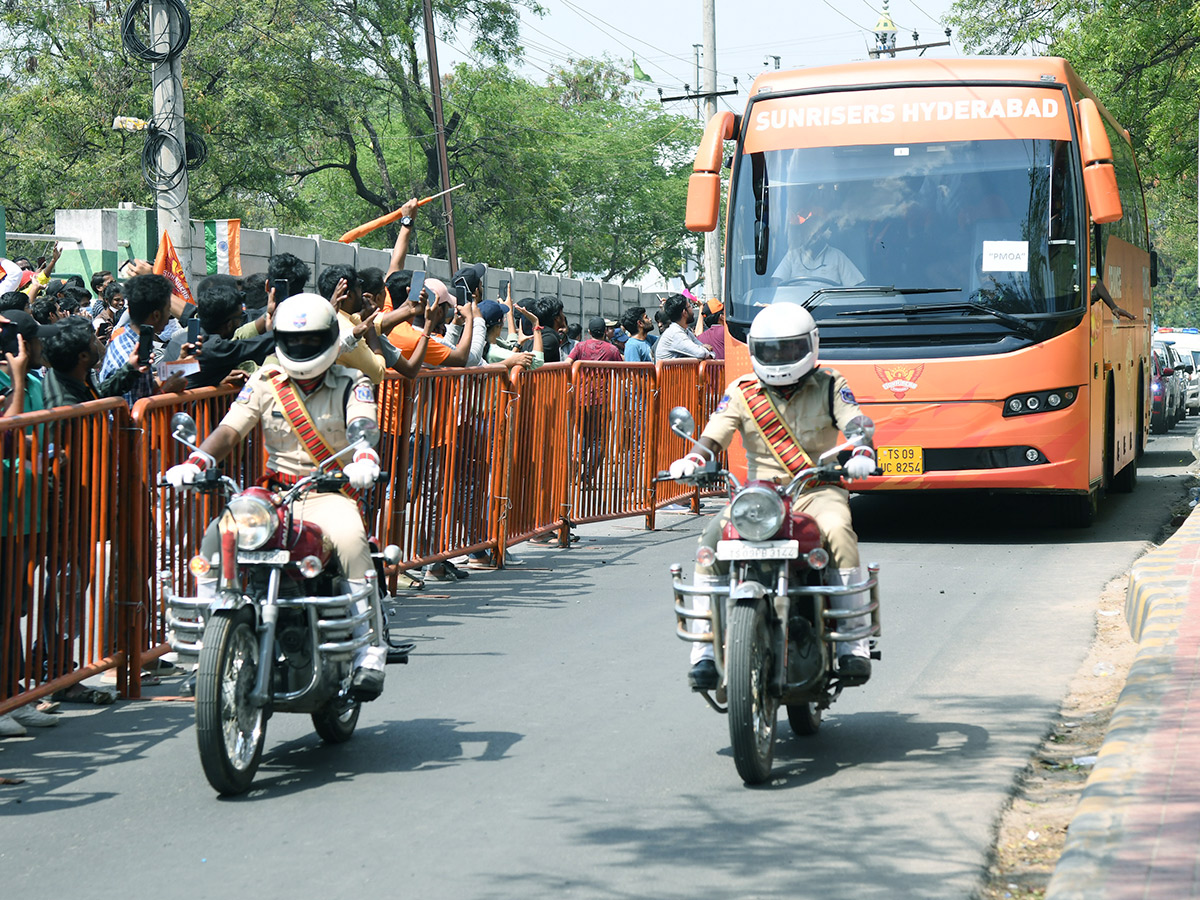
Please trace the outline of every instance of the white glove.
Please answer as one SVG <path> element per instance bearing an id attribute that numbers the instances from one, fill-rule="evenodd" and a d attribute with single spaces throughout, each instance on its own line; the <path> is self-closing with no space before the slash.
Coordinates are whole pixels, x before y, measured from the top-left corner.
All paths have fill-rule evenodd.
<path id="1" fill-rule="evenodd" d="M 844 466 L 845 479 L 852 481 L 865 478 L 873 474 L 876 467 L 875 453 L 869 448 L 860 446 Z"/>
<path id="2" fill-rule="evenodd" d="M 355 455 L 353 461 L 345 466 L 343 470 L 349 481 L 351 487 L 358 490 L 364 490 L 372 486 L 380 474 L 380 469 L 377 455 L 372 451 L 361 451 Z"/>
<path id="3" fill-rule="evenodd" d="M 697 453 L 689 453 L 688 455 L 672 462 L 669 467 L 669 474 L 672 479 L 679 480 L 692 476 L 697 469 L 706 465 L 706 460 Z"/>
<path id="4" fill-rule="evenodd" d="M 187 461 L 169 468 L 165 474 L 166 481 L 173 487 L 177 489 L 194 483 L 198 480 L 206 467 L 202 459 L 193 454 Z"/>

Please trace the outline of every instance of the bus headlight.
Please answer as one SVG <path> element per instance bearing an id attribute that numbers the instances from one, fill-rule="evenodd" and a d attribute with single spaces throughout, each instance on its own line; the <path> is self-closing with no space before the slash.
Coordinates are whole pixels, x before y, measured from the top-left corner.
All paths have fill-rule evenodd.
<path id="1" fill-rule="evenodd" d="M 1060 410 L 1072 405 L 1077 396 L 1077 388 L 1070 387 L 1058 389 L 1017 394 L 1005 399 L 1002 416 L 1009 417 L 1041 413 Z"/>
<path id="2" fill-rule="evenodd" d="M 732 524 L 743 539 L 753 541 L 768 540 L 776 535 L 783 523 L 786 509 L 783 501 L 776 492 L 765 487 L 751 486 L 741 491 L 734 499 L 730 507 L 730 515 Z"/>
<path id="3" fill-rule="evenodd" d="M 255 550 L 264 545 L 274 534 L 278 521 L 275 511 L 271 505 L 259 498 L 242 496 L 231 501 L 228 506 L 229 512 L 233 515 L 238 527 L 237 541 L 239 550 Z"/>

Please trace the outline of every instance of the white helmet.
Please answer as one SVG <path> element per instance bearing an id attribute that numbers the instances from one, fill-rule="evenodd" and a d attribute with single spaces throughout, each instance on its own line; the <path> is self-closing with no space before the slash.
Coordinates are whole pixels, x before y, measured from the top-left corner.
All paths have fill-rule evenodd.
<path id="1" fill-rule="evenodd" d="M 313 379 L 327 370 L 340 354 L 340 326 L 338 317 L 331 303 L 320 295 L 312 293 L 301 293 L 290 297 L 278 305 L 274 316 L 275 353 L 280 365 L 289 376 L 299 379 Z"/>
<path id="2" fill-rule="evenodd" d="M 816 367 L 818 354 L 818 330 L 814 319 L 806 309 L 794 303 L 780 302 L 765 308 L 756 315 L 748 332 L 748 347 L 754 371 L 762 384 L 770 386 L 787 386 L 797 384 Z"/>

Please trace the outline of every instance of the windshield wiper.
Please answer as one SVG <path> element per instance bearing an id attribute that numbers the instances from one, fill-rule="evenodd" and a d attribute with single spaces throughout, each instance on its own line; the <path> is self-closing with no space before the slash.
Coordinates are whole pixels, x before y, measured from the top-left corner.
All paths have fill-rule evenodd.
<path id="1" fill-rule="evenodd" d="M 819 305 L 826 299 L 826 295 L 856 293 L 879 295 L 920 294 L 960 292 L 961 288 L 944 287 L 932 288 L 898 288 L 893 285 L 858 285 L 856 286 L 841 286 L 821 288 L 813 292 L 808 299 L 801 304 L 806 309 Z M 839 313 L 839 315 L 846 315 L 852 313 Z"/>
<path id="2" fill-rule="evenodd" d="M 1022 318 L 976 302 L 968 301 L 962 303 L 931 305 L 906 305 L 895 307 L 865 310 L 853 310 L 840 312 L 836 316 L 906 315 L 918 315 L 931 313 L 977 311 L 993 317 L 1009 325 L 1012 329 L 1030 337 L 1036 336 L 1036 328 Z"/>

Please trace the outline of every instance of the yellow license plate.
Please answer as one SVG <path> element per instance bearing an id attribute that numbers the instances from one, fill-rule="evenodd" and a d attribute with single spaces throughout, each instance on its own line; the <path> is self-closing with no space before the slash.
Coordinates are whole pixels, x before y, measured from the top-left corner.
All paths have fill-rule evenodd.
<path id="1" fill-rule="evenodd" d="M 923 449 L 919 447 L 880 447 L 878 455 L 878 465 L 884 475 L 916 475 L 923 474 Z"/>

